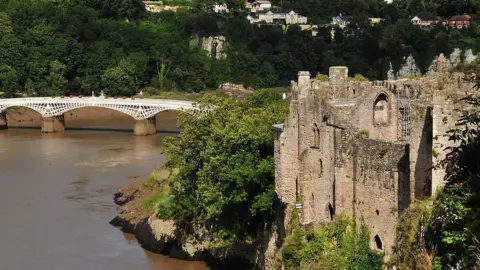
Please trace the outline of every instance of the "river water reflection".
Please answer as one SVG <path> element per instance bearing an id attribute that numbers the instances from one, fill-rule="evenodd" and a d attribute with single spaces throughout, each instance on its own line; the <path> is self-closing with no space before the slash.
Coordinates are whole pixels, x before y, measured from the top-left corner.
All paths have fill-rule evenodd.
<path id="1" fill-rule="evenodd" d="M 144 178 L 165 159 L 160 153 L 158 147 L 163 139 L 163 135 L 136 137 L 130 132 L 96 131 L 74 130 L 59 134 L 41 134 L 39 129 L 9 129 L 0 131 L 0 269 L 5 270 L 40 269 L 56 270 L 115 269 L 181 269 L 194 270 L 207 269 L 204 263 L 179 261 L 143 250 L 133 236 L 125 234 L 108 223 L 116 214 L 116 207 L 113 202 L 113 194 L 120 187 L 135 178 Z"/>

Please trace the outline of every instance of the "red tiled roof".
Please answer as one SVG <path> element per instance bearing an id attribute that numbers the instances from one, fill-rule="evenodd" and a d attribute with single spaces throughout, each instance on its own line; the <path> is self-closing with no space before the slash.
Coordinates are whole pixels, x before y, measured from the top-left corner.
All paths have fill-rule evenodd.
<path id="1" fill-rule="evenodd" d="M 472 18 L 467 14 L 462 14 L 464 15 L 458 15 L 451 18 L 450 21 L 468 21 Z"/>

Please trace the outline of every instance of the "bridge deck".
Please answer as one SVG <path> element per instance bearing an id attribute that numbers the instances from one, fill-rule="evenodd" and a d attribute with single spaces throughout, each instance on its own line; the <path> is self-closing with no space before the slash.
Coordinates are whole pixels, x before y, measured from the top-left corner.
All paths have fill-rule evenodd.
<path id="1" fill-rule="evenodd" d="M 32 98 L 24 98 L 0 99 L 0 112 L 14 106 L 26 107 L 34 110 L 40 113 L 44 117 L 59 116 L 69 111 L 80 108 L 91 107 L 100 107 L 107 108 L 119 111 L 129 115 L 137 119 L 146 119 L 152 117 L 161 111 L 170 110 L 186 110 L 194 108 L 194 103 L 190 101 L 161 99 L 155 99 L 131 98 L 125 99 L 121 98 L 89 97 L 36 97 Z"/>

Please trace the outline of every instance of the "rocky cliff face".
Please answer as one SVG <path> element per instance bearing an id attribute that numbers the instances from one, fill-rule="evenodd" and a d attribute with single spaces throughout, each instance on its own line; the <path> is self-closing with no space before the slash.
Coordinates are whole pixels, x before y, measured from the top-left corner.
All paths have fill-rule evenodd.
<path id="1" fill-rule="evenodd" d="M 478 55 L 474 55 L 472 49 L 468 49 L 464 51 L 456 47 L 453 52 L 449 55 L 445 56 L 441 54 L 434 59 L 425 74 L 433 74 L 437 68 L 439 59 L 446 58 L 445 68 L 450 69 L 455 68 L 463 64 L 468 64 L 474 61 Z M 388 80 L 394 80 L 403 77 L 407 77 L 411 76 L 415 77 L 422 76 L 422 72 L 417 65 L 413 56 L 409 55 L 408 57 L 404 57 L 402 63 L 399 70 L 395 71 L 390 62 L 390 68 L 387 74 Z"/>
<path id="2" fill-rule="evenodd" d="M 206 261 L 215 268 L 228 269 L 275 269 L 276 262 L 275 257 L 277 233 L 277 226 L 269 226 L 258 240 L 251 243 L 242 242 L 220 247 L 214 244 L 211 234 L 204 228 L 178 228 L 173 221 L 158 220 L 152 213 L 148 213 L 143 210 L 141 200 L 153 192 L 139 188 L 139 183 L 131 183 L 118 191 L 114 196 L 114 200 L 118 207 L 118 216 L 111 221 L 112 225 L 119 227 L 125 232 L 134 234 L 142 247 L 153 252 L 167 255 L 171 257 L 186 260 L 197 260 Z"/>
<path id="3" fill-rule="evenodd" d="M 204 37 L 202 40 L 202 45 L 203 49 L 207 51 L 208 55 L 209 56 L 213 58 L 220 59 L 224 59 L 226 58 L 226 54 L 224 48 L 226 42 L 226 38 L 223 36 L 211 36 L 209 37 Z"/>

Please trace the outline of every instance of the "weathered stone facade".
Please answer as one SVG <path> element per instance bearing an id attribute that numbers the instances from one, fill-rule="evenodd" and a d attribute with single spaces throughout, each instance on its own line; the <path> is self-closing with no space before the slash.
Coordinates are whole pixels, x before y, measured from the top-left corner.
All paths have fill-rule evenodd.
<path id="1" fill-rule="evenodd" d="M 208 56 L 213 58 L 213 57 L 217 59 L 225 59 L 226 55 L 224 47 L 226 42 L 226 38 L 223 36 L 212 36 L 208 37 L 204 37 L 202 41 L 202 45 L 203 49 L 207 51 Z"/>
<path id="2" fill-rule="evenodd" d="M 399 214 L 411 204 L 415 198 L 430 196 L 443 182 L 444 172 L 440 169 L 432 169 L 432 165 L 445 155 L 443 150 L 450 142 L 442 135 L 455 124 L 454 109 L 462 105 L 453 103 L 461 94 L 471 90 L 474 84 L 462 81 L 463 74 L 446 72 L 440 60 L 436 72 L 426 77 L 413 80 L 355 82 L 348 80 L 348 67 L 331 67 L 328 82 L 311 79 L 309 72 L 299 72 L 298 82 L 292 82 L 292 88 L 288 98 L 290 102 L 290 113 L 284 125 L 275 125 L 276 134 L 275 145 L 276 179 L 276 191 L 280 199 L 286 206 L 285 216 L 289 218 L 295 206 L 301 210 L 299 217 L 302 224 L 313 225 L 334 220 L 336 215 L 348 215 L 363 219 L 371 232 L 371 248 L 384 251 L 388 257 L 395 240 L 395 230 Z"/>

